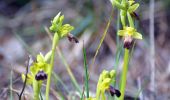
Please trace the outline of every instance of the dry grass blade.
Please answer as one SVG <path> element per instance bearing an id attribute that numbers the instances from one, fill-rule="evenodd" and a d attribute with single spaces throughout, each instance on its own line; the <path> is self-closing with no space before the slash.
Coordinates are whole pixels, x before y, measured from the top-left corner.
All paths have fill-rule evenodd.
<path id="1" fill-rule="evenodd" d="M 110 18 L 109 20 L 103 34 L 99 44 L 96 50 L 95 55 L 93 58 L 92 63 L 92 67 L 94 65 L 97 55 L 102 44 L 105 38 L 110 25 L 111 21 Z"/>

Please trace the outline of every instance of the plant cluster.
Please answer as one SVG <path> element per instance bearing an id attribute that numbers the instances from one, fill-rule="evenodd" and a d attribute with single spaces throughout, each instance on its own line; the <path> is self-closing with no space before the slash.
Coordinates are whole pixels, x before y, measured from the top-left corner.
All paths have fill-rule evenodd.
<path id="1" fill-rule="evenodd" d="M 106 100 L 105 92 L 108 90 L 110 92 L 111 96 L 117 95 L 115 96 L 119 97 L 121 95 L 120 91 L 111 86 L 112 82 L 115 81 L 116 71 L 114 70 L 109 71 L 111 72 L 104 70 L 103 71 L 100 75 L 98 81 L 97 87 L 96 90 L 97 88 L 96 93 L 96 97 L 95 98 L 91 97 L 87 99 L 90 100 L 100 100 L 101 97 L 102 100 Z"/>
<path id="2" fill-rule="evenodd" d="M 124 100 L 125 91 L 126 85 L 126 78 L 128 69 L 129 61 L 129 51 L 132 47 L 132 46 L 134 39 L 142 39 L 142 35 L 138 32 L 137 31 L 136 27 L 135 29 L 134 21 L 135 19 L 133 18 L 139 19 L 139 18 L 135 11 L 136 11 L 139 6 L 139 3 L 135 3 L 135 1 L 133 0 L 110 0 L 112 4 L 112 6 L 116 6 L 120 12 L 120 18 L 122 26 L 122 29 L 117 32 L 119 36 L 122 36 L 124 40 L 123 41 L 125 50 L 124 51 L 124 62 L 122 71 L 121 76 L 120 89 L 121 95 L 120 100 Z M 128 24 L 127 22 L 128 20 Z"/>
<path id="3" fill-rule="evenodd" d="M 109 91 L 111 95 L 112 96 L 116 95 L 120 100 L 124 100 L 124 97 L 126 85 L 126 77 L 128 68 L 129 58 L 129 51 L 132 47 L 132 46 L 134 39 L 142 39 L 142 35 L 139 33 L 135 27 L 134 22 L 134 16 L 133 18 L 134 14 L 136 18 L 138 18 L 137 14 L 135 12 L 136 10 L 139 6 L 140 5 L 133 0 L 110 0 L 113 6 L 116 6 L 120 12 L 120 18 L 122 26 L 122 29 L 118 30 L 117 35 L 121 36 L 123 37 L 124 49 L 124 62 L 122 71 L 120 87 L 120 91 L 112 86 L 113 84 L 111 83 L 115 82 L 116 75 L 116 71 L 114 70 L 109 71 L 103 70 L 99 77 L 98 82 L 96 89 L 96 96 L 94 97 L 89 97 L 89 93 L 88 80 L 89 79 L 87 66 L 86 59 L 86 55 L 85 48 L 83 48 L 84 57 L 85 77 L 86 93 L 87 91 L 86 98 L 86 99 L 91 100 L 106 100 L 106 96 L 104 92 Z M 59 40 L 65 37 L 68 37 L 69 41 L 73 41 L 78 44 L 78 40 L 71 34 L 69 33 L 75 28 L 69 24 L 63 24 L 64 19 L 64 15 L 61 15 L 61 13 L 58 13 L 51 22 L 53 24 L 49 27 L 50 31 L 54 33 L 52 41 L 52 48 L 44 57 L 41 53 L 37 55 L 36 60 L 30 66 L 30 72 L 27 74 L 22 74 L 22 77 L 23 81 L 26 81 L 26 84 L 32 85 L 34 92 L 34 100 L 39 100 L 39 97 L 41 89 L 42 84 L 44 80 L 47 80 L 46 87 L 46 100 L 49 100 L 49 93 L 50 89 L 51 75 L 53 70 L 54 64 L 55 54 L 56 48 L 59 42 Z"/>
<path id="4" fill-rule="evenodd" d="M 53 70 L 54 64 L 54 59 L 55 55 L 56 47 L 58 44 L 59 40 L 65 37 L 68 37 L 69 40 L 78 43 L 78 40 L 72 35 L 70 33 L 74 28 L 74 27 L 68 24 L 64 24 L 63 26 L 64 16 L 65 15 L 60 15 L 61 13 L 59 12 L 54 18 L 51 22 L 52 24 L 49 29 L 50 29 L 50 31 L 54 33 L 53 39 L 52 42 L 52 48 L 45 56 L 45 57 L 41 54 L 42 53 L 38 54 L 36 59 L 32 64 L 30 67 L 30 72 L 31 73 L 27 74 L 27 78 L 26 77 L 26 75 L 22 74 L 22 78 L 24 82 L 26 80 L 26 84 L 32 85 L 34 93 L 34 100 L 39 100 L 39 97 L 41 88 L 43 81 L 47 79 L 46 88 L 46 100 L 49 100 L 49 92 L 50 88 L 51 76 Z"/>

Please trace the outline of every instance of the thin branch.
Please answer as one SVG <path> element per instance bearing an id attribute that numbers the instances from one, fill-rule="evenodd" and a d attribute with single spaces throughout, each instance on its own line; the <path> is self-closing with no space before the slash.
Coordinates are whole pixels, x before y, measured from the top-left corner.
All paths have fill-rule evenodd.
<path id="1" fill-rule="evenodd" d="M 22 95 L 25 89 L 27 80 L 28 69 L 30 60 L 31 58 L 30 54 L 28 60 L 26 67 L 26 70 L 24 83 L 21 93 L 19 95 L 19 100 L 21 100 Z"/>

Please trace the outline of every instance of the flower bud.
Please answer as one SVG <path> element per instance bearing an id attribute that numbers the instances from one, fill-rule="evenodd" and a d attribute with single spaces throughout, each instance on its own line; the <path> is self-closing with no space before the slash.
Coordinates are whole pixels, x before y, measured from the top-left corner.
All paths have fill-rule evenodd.
<path id="1" fill-rule="evenodd" d="M 35 78 L 37 81 L 42 80 L 46 80 L 47 78 L 47 74 L 42 70 L 41 70 L 36 74 Z"/>
<path id="2" fill-rule="evenodd" d="M 124 39 L 124 48 L 130 49 L 132 47 L 133 39 L 131 36 L 125 36 Z"/>

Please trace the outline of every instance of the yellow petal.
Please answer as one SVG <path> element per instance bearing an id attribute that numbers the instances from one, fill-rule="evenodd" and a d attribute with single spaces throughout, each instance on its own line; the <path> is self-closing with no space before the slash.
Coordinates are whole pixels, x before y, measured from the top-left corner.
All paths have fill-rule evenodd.
<path id="1" fill-rule="evenodd" d="M 132 37 L 136 39 L 142 39 L 142 35 L 138 32 L 134 32 L 133 36 Z"/>
<path id="2" fill-rule="evenodd" d="M 126 32 L 125 30 L 119 30 L 118 33 L 119 36 L 125 36 Z"/>

